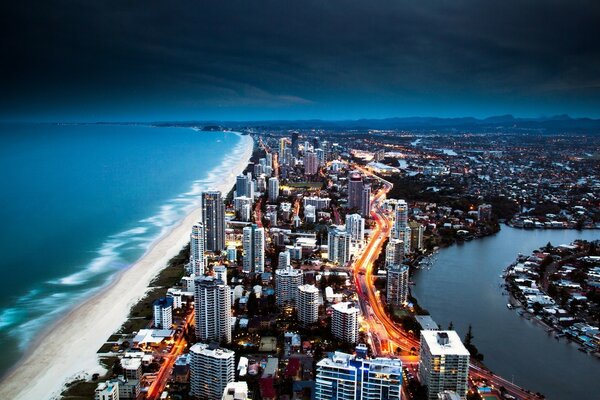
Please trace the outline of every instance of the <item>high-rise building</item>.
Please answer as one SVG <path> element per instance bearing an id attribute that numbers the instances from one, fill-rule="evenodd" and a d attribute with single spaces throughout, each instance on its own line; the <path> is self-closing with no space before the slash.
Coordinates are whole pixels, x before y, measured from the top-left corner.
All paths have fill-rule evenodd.
<path id="1" fill-rule="evenodd" d="M 424 226 L 419 223 L 415 221 L 409 222 L 409 227 L 411 230 L 411 236 L 410 243 L 411 251 L 420 251 L 423 247 L 423 242 Z"/>
<path id="2" fill-rule="evenodd" d="M 371 193 L 371 188 L 369 185 L 365 185 L 363 189 L 361 197 L 361 215 L 365 217 L 365 218 L 369 218 L 370 217 L 371 209 L 371 199 L 370 201 Z"/>
<path id="3" fill-rule="evenodd" d="M 333 310 L 331 324 L 331 330 L 334 337 L 344 342 L 353 344 L 358 342 L 358 319 L 359 309 L 354 302 L 342 302 L 332 305 Z"/>
<path id="4" fill-rule="evenodd" d="M 324 165 L 326 160 L 325 159 L 325 152 L 324 150 L 320 148 L 316 148 L 315 151 L 315 153 L 319 162 L 320 165 Z"/>
<path id="5" fill-rule="evenodd" d="M 351 239 L 350 234 L 344 231 L 335 226 L 329 227 L 328 238 L 328 256 L 329 260 L 340 265 L 345 265 L 350 259 L 350 255 Z"/>
<path id="6" fill-rule="evenodd" d="M 305 175 L 309 176 L 316 175 L 319 169 L 319 161 L 316 153 L 312 152 L 308 151 L 310 152 L 305 152 L 304 159 L 304 163 Z"/>
<path id="7" fill-rule="evenodd" d="M 244 252 L 243 257 L 243 271 L 247 273 L 253 272 L 258 273 L 264 272 L 264 251 L 265 245 L 264 228 L 260 228 L 255 224 L 243 228 L 243 248 Z"/>
<path id="8" fill-rule="evenodd" d="M 329 198 L 322 198 L 315 196 L 308 196 L 303 198 L 303 206 L 306 207 L 307 205 L 311 205 L 315 207 L 316 210 L 326 209 L 329 208 L 331 199 Z"/>
<path id="9" fill-rule="evenodd" d="M 278 258 L 278 268 L 280 269 L 284 269 L 290 266 L 291 264 L 291 259 L 290 252 L 286 250 L 287 251 L 280 252 Z"/>
<path id="10" fill-rule="evenodd" d="M 273 166 L 273 154 L 268 152 L 267 154 L 266 152 L 266 166 L 272 168 Z"/>
<path id="11" fill-rule="evenodd" d="M 227 247 L 227 259 L 229 263 L 236 263 L 237 261 L 237 249 L 235 245 L 232 244 Z"/>
<path id="12" fill-rule="evenodd" d="M 398 264 L 392 264 L 387 266 L 387 301 L 388 305 L 401 306 L 405 304 L 408 298 L 409 278 L 409 266 Z"/>
<path id="13" fill-rule="evenodd" d="M 198 222 L 192 226 L 192 231 L 190 237 L 190 263 L 192 268 L 192 272 L 197 276 L 203 275 L 205 271 L 206 260 L 205 259 L 205 236 L 204 225 L 202 222 Z"/>
<path id="14" fill-rule="evenodd" d="M 319 295 L 319 291 L 317 287 L 313 285 L 306 284 L 304 285 L 298 286 L 298 292 L 296 296 L 296 304 L 298 321 L 305 327 L 318 321 Z"/>
<path id="15" fill-rule="evenodd" d="M 316 207 L 312 205 L 309 204 L 304 207 L 304 212 L 305 222 L 308 223 L 312 223 L 312 224 L 316 223 Z"/>
<path id="16" fill-rule="evenodd" d="M 275 294 L 276 304 L 279 306 L 289 303 L 295 303 L 298 287 L 303 283 L 303 274 L 301 270 L 288 267 L 284 269 L 277 269 L 275 272 Z"/>
<path id="17" fill-rule="evenodd" d="M 228 384 L 234 381 L 235 375 L 235 354 L 233 351 L 215 346 L 202 343 L 196 343 L 190 349 L 190 395 L 198 399 L 207 400 L 220 400 Z"/>
<path id="18" fill-rule="evenodd" d="M 119 400 L 119 386 L 118 382 L 109 381 L 107 382 L 103 382 L 98 384 L 97 388 L 95 390 L 95 395 L 94 400 Z"/>
<path id="19" fill-rule="evenodd" d="M 279 179 L 276 177 L 271 177 L 268 182 L 269 182 L 268 189 L 268 198 L 269 202 L 274 203 L 276 203 L 279 196 Z"/>
<path id="20" fill-rule="evenodd" d="M 197 277 L 195 283 L 195 331 L 197 339 L 202 342 L 217 341 L 231 342 L 231 295 L 230 287 L 222 281 L 218 280 L 211 276 Z"/>
<path id="21" fill-rule="evenodd" d="M 402 385 L 402 361 L 395 359 L 384 358 L 366 359 L 358 356 L 359 350 L 356 356 L 340 352 L 331 353 L 328 357 L 321 360 L 317 363 L 317 373 L 315 385 L 315 400 L 377 400 L 381 399 L 392 400 L 400 400 Z"/>
<path id="22" fill-rule="evenodd" d="M 241 174 L 236 178 L 236 187 L 235 191 L 236 197 L 249 197 L 248 188 L 248 179 L 247 175 Z"/>
<path id="23" fill-rule="evenodd" d="M 350 235 L 352 240 L 360 242 L 364 240 L 365 228 L 365 219 L 358 214 L 346 214 L 346 230 Z"/>
<path id="24" fill-rule="evenodd" d="M 405 230 L 408 225 L 408 206 L 405 200 L 398 200 L 395 207 L 394 230 L 395 234 L 395 238 L 404 239 Z"/>
<path id="25" fill-rule="evenodd" d="M 153 311 L 154 327 L 161 329 L 170 329 L 172 325 L 173 299 L 169 297 L 165 297 L 155 300 L 153 303 Z"/>
<path id="26" fill-rule="evenodd" d="M 205 232 L 205 250 L 215 252 L 219 252 L 225 249 L 225 214 L 224 203 L 221 197 L 221 191 L 209 191 L 202 193 L 202 213 Z"/>
<path id="27" fill-rule="evenodd" d="M 279 162 L 283 164 L 286 164 L 285 155 L 285 151 L 287 147 L 287 139 L 285 138 L 281 138 L 279 141 L 279 147 L 278 152 L 279 158 Z"/>
<path id="28" fill-rule="evenodd" d="M 292 133 L 291 144 L 291 152 L 293 157 L 296 158 L 298 157 L 298 132 L 294 132 Z"/>
<path id="29" fill-rule="evenodd" d="M 468 386 L 468 375 L 470 355 L 455 331 L 445 331 L 421 330 L 419 369 L 419 379 L 421 383 L 427 387 L 427 398 L 430 400 L 438 400 L 438 393 L 449 390 L 455 392 L 464 400 L 466 397 Z"/>
<path id="30" fill-rule="evenodd" d="M 401 264 L 404 259 L 405 253 L 404 249 L 405 249 L 404 241 L 399 239 L 390 238 L 386 247 L 385 265 L 387 266 L 395 264 Z"/>
<path id="31" fill-rule="evenodd" d="M 348 209 L 356 209 L 360 211 L 362 207 L 363 179 L 361 174 L 355 171 L 350 173 L 348 181 Z"/>

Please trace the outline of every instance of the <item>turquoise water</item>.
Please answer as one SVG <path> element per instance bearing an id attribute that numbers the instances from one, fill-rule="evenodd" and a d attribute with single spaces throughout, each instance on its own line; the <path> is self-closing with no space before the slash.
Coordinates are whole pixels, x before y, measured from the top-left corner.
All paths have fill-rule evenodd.
<path id="1" fill-rule="evenodd" d="M 0 125 L 0 219 L 3 228 L 0 235 L 0 345 L 3 355 L 0 359 L 0 374 L 14 364 L 40 332 L 66 311 L 109 282 L 114 274 L 130 265 L 141 256 L 153 241 L 168 230 L 198 203 L 201 191 L 222 180 L 227 168 L 238 161 L 242 150 L 240 137 L 236 134 L 219 132 L 206 133 L 184 128 L 158 128 L 143 126 L 73 125 Z"/>

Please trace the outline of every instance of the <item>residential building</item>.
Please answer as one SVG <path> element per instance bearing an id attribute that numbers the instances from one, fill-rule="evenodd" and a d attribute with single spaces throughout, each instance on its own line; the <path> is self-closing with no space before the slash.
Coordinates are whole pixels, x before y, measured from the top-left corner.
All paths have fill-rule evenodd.
<path id="1" fill-rule="evenodd" d="M 425 230 L 424 226 L 419 223 L 415 221 L 412 221 L 408 224 L 411 231 L 410 240 L 410 245 L 411 251 L 419 251 L 423 249 L 423 235 Z"/>
<path id="2" fill-rule="evenodd" d="M 274 203 L 276 203 L 279 196 L 279 179 L 276 177 L 270 177 L 268 183 L 269 181 L 268 192 L 268 198 L 269 202 Z"/>
<path id="3" fill-rule="evenodd" d="M 446 391 L 452 391 L 459 395 L 462 400 L 466 399 L 468 384 L 468 375 L 470 354 L 461 341 L 458 335 L 455 331 L 441 331 L 423 330 L 421 332 L 419 370 L 419 379 L 422 384 L 427 386 L 427 398 L 430 400 L 437 400 L 439 393 Z"/>
<path id="4" fill-rule="evenodd" d="M 328 238 L 328 256 L 329 260 L 340 265 L 345 265 L 350 259 L 350 247 L 351 237 L 349 233 L 335 226 L 329 227 Z"/>
<path id="5" fill-rule="evenodd" d="M 191 360 L 190 363 L 190 395 L 198 399 L 207 400 L 220 400 L 228 384 L 234 381 L 235 375 L 235 354 L 233 351 L 215 346 L 202 343 L 196 343 L 190 349 Z"/>
<path id="6" fill-rule="evenodd" d="M 315 400 L 400 400 L 402 387 L 402 362 L 397 359 L 381 358 L 369 359 L 359 356 L 362 351 L 357 350 L 357 356 L 340 352 L 332 353 L 317 363 L 317 373 L 315 381 Z"/>
<path id="7" fill-rule="evenodd" d="M 190 237 L 190 262 L 192 269 L 193 273 L 198 276 L 203 275 L 205 272 L 206 259 L 205 256 L 205 236 L 204 225 L 202 222 L 198 222 L 192 226 L 192 231 Z"/>
<path id="8" fill-rule="evenodd" d="M 303 279 L 303 274 L 301 270 L 288 267 L 275 270 L 275 294 L 276 304 L 279 306 L 289 303 L 295 303 L 297 291 L 299 286 L 302 285 Z"/>
<path id="9" fill-rule="evenodd" d="M 361 199 L 361 209 L 360 213 L 363 217 L 368 218 L 370 217 L 371 211 L 371 186 L 369 185 L 365 185 L 362 192 Z"/>
<path id="10" fill-rule="evenodd" d="M 109 382 L 105 382 L 99 383 L 95 391 L 94 400 L 119 400 L 119 386 L 118 382 L 107 381 Z"/>
<path id="11" fill-rule="evenodd" d="M 387 266 L 387 301 L 388 305 L 401 306 L 407 303 L 408 298 L 409 280 L 409 266 L 398 264 L 392 264 Z"/>
<path id="12" fill-rule="evenodd" d="M 385 263 L 386 267 L 390 265 L 396 264 L 400 264 L 403 262 L 405 253 L 404 251 L 405 247 L 404 245 L 404 241 L 399 239 L 390 238 L 386 247 L 385 252 Z"/>
<path id="13" fill-rule="evenodd" d="M 223 392 L 221 400 L 251 400 L 249 389 L 247 383 L 244 381 L 239 382 L 238 381 L 234 382 L 229 382 Z"/>
<path id="14" fill-rule="evenodd" d="M 291 264 L 291 259 L 290 252 L 286 250 L 287 251 L 280 252 L 278 258 L 278 267 L 279 269 L 283 269 L 289 267 Z"/>
<path id="15" fill-rule="evenodd" d="M 264 228 L 260 228 L 255 224 L 243 228 L 243 252 L 244 250 L 243 259 L 243 271 L 246 273 L 260 273 L 264 272 L 264 255 L 265 243 Z"/>
<path id="16" fill-rule="evenodd" d="M 312 176 L 317 174 L 319 169 L 319 161 L 316 153 L 314 152 L 308 151 L 310 152 L 305 152 L 304 157 L 304 165 L 305 175 L 308 176 Z"/>
<path id="17" fill-rule="evenodd" d="M 364 240 L 365 232 L 365 219 L 358 214 L 348 214 L 345 219 L 346 225 L 346 230 L 350 235 L 351 239 L 354 241 L 361 242 Z"/>
<path id="18" fill-rule="evenodd" d="M 323 198 L 315 196 L 308 196 L 303 198 L 303 205 L 305 209 L 307 205 L 311 205 L 314 206 L 317 211 L 320 210 L 329 208 L 331 199 L 329 198 Z"/>
<path id="19" fill-rule="evenodd" d="M 319 296 L 319 291 L 317 287 L 313 285 L 306 284 L 298 286 L 298 292 L 296 296 L 296 300 L 297 316 L 300 323 L 305 326 L 318 322 Z"/>
<path id="20" fill-rule="evenodd" d="M 360 312 L 356 304 L 352 302 L 343 302 L 332 305 L 333 310 L 331 324 L 331 329 L 333 336 L 342 341 L 353 344 L 353 343 L 357 343 L 358 337 L 358 315 Z"/>
<path id="21" fill-rule="evenodd" d="M 209 191 L 202 193 L 202 213 L 205 232 L 205 250 L 215 252 L 219 252 L 225 249 L 225 214 L 224 203 L 221 197 L 221 191 Z"/>
<path id="22" fill-rule="evenodd" d="M 223 282 L 210 276 L 196 278 L 195 285 L 195 331 L 197 339 L 202 342 L 217 341 L 231 342 L 231 292 L 230 287 Z"/>
<path id="23" fill-rule="evenodd" d="M 153 302 L 153 307 L 154 327 L 162 329 L 170 329 L 172 325 L 173 299 L 170 297 L 165 297 L 158 299 Z"/>
<path id="24" fill-rule="evenodd" d="M 350 173 L 348 181 L 348 208 L 351 209 L 362 210 L 363 186 L 363 179 L 362 175 L 358 172 L 354 171 L 355 172 Z"/>

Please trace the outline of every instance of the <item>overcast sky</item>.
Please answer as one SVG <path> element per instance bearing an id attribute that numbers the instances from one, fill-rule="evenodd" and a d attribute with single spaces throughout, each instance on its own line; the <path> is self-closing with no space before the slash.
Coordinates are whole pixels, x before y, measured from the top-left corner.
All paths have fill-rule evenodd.
<path id="1" fill-rule="evenodd" d="M 33 1 L 21 0 L 3 4 L 0 19 L 2 54 L 0 61 L 0 119 L 67 120 L 71 121 L 219 119 L 234 120 L 323 118 L 330 119 L 378 118 L 396 116 L 486 116 L 510 113 L 519 116 L 535 116 L 567 113 L 573 116 L 600 117 L 600 1 L 513 0 L 493 1 L 479 0 L 425 1 L 340 0 L 140 1 Z"/>

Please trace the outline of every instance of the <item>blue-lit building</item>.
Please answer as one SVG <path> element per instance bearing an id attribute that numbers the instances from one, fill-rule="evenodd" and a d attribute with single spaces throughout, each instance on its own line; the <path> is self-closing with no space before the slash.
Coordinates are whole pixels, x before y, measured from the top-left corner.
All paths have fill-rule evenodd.
<path id="1" fill-rule="evenodd" d="M 401 400 L 402 364 L 400 360 L 387 358 L 367 359 L 366 354 L 366 346 L 360 344 L 357 348 L 357 354 L 353 355 L 340 352 L 331 353 L 325 358 L 317 363 L 317 371 L 314 400 Z"/>

